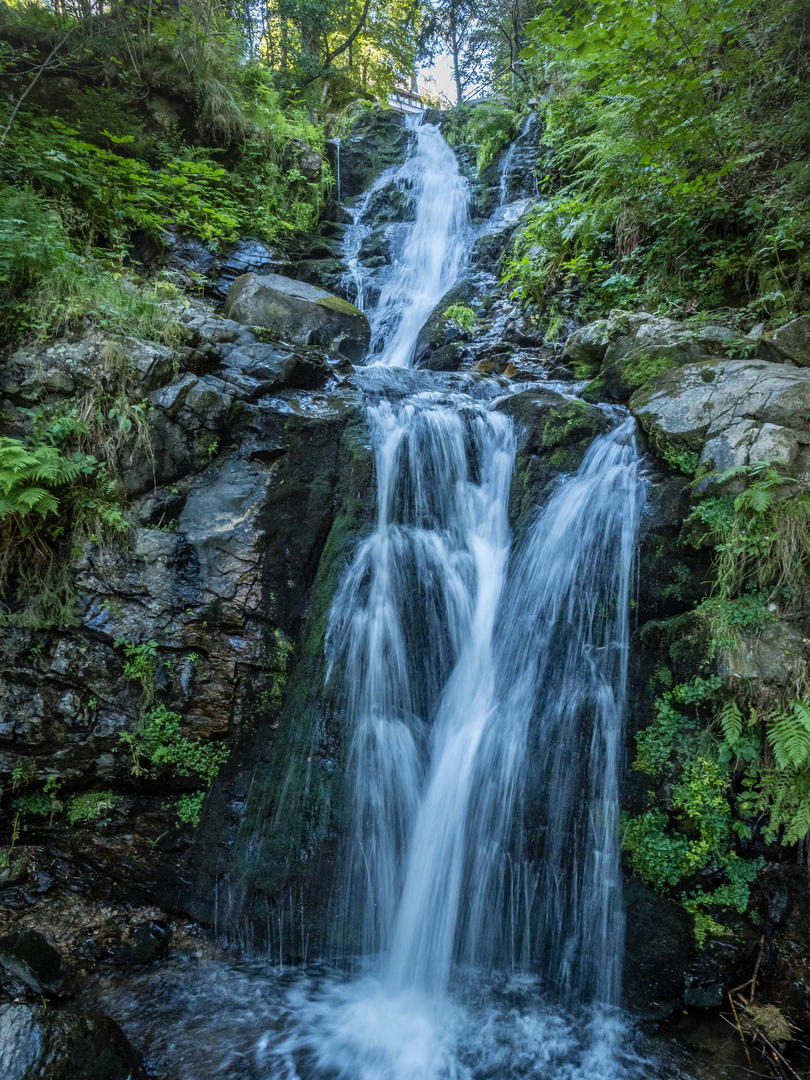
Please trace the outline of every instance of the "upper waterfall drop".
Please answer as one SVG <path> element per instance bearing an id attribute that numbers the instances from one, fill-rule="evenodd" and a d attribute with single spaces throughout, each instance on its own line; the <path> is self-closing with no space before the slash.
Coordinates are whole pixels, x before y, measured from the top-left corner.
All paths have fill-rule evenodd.
<path id="1" fill-rule="evenodd" d="M 434 307 L 459 280 L 468 256 L 472 240 L 469 216 L 469 191 L 455 155 L 442 136 L 436 125 L 423 123 L 422 114 L 414 114 L 406 119 L 407 127 L 414 132 L 414 151 L 404 164 L 381 175 L 354 210 L 354 223 L 347 231 L 344 248 L 349 277 L 355 288 L 354 302 L 369 315 L 371 329 L 370 364 L 391 367 L 411 367 L 418 334 Z M 368 311 L 368 272 L 359 264 L 357 256 L 363 241 L 370 231 L 365 219 L 374 195 L 389 184 L 411 192 L 414 220 L 401 227 L 393 245 L 392 263 L 385 276 L 378 300 Z"/>

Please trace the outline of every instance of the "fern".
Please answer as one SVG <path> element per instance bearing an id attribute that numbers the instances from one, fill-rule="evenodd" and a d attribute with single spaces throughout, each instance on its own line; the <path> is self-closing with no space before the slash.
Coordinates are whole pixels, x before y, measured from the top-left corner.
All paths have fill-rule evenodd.
<path id="1" fill-rule="evenodd" d="M 742 733 L 742 713 L 735 700 L 729 699 L 722 707 L 718 717 L 724 738 L 729 747 L 733 750 L 737 744 Z"/>
<path id="2" fill-rule="evenodd" d="M 52 446 L 42 445 L 28 447 L 20 441 L 9 437 L 0 437 L 0 522 L 15 516 L 20 520 L 32 514 L 44 519 L 49 514 L 58 512 L 59 503 L 53 489 L 75 482 L 80 476 L 90 474 L 95 466 L 95 459 L 79 454 L 65 456 Z"/>
<path id="3" fill-rule="evenodd" d="M 780 769 L 799 768 L 810 758 L 810 707 L 799 701 L 794 701 L 786 710 L 778 709 L 772 714 L 771 723 L 768 729 L 767 736 L 777 764 Z"/>

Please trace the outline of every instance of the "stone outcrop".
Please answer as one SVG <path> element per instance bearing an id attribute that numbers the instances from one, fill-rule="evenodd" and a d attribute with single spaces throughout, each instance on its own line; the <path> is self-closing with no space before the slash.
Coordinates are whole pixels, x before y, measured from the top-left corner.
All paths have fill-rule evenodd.
<path id="1" fill-rule="evenodd" d="M 810 367 L 810 315 L 804 315 L 785 324 L 765 339 L 782 352 L 792 361 L 801 366 Z"/>
<path id="2" fill-rule="evenodd" d="M 591 379 L 583 394 L 586 400 L 624 402 L 636 391 L 656 377 L 673 368 L 719 356 L 752 356 L 774 361 L 787 361 L 788 357 L 775 346 L 761 338 L 748 338 L 727 327 L 709 324 L 691 326 L 669 319 L 650 315 L 644 312 L 634 313 L 616 310 L 609 317 L 581 328 L 570 335 L 563 350 L 563 360 L 570 364 L 577 377 Z"/>
<path id="3" fill-rule="evenodd" d="M 367 317 L 353 305 L 315 286 L 278 275 L 263 275 L 245 274 L 235 280 L 229 289 L 224 308 L 226 315 L 247 326 L 267 328 L 273 335 L 286 341 L 339 353 L 356 362 L 361 361 L 369 348 L 370 330 Z"/>
<path id="4" fill-rule="evenodd" d="M 654 379 L 632 397 L 630 407 L 657 449 L 670 459 L 681 450 L 694 455 L 694 463 L 720 471 L 764 461 L 782 461 L 789 475 L 810 488 L 810 373 L 806 369 L 760 360 L 738 360 L 714 359 L 675 368 Z"/>
<path id="5" fill-rule="evenodd" d="M 342 200 L 351 199 L 365 191 L 380 172 L 404 161 L 409 151 L 412 136 L 405 126 L 405 117 L 392 109 L 373 109 L 360 115 L 354 122 L 348 135 L 341 138 L 339 147 L 340 161 L 340 187 Z M 337 176 L 337 160 L 338 148 L 335 142 L 329 142 L 328 149 L 333 172 Z"/>
<path id="6" fill-rule="evenodd" d="M 259 717 L 278 712 L 276 686 L 286 678 L 287 658 L 301 632 L 310 587 L 335 513 L 335 491 L 341 435 L 351 410 L 338 391 L 335 367 L 317 350 L 261 341 L 239 324 L 193 303 L 184 313 L 184 341 L 171 364 L 158 346 L 121 342 L 146 397 L 149 440 L 123 446 L 121 479 L 129 494 L 130 531 L 126 544 L 84 543 L 68 567 L 79 598 L 74 624 L 41 630 L 10 626 L 4 630 L 0 660 L 0 775 L 6 816 L 25 783 L 12 792 L 11 774 L 20 769 L 38 790 L 48 778 L 58 787 L 61 807 L 82 796 L 110 796 L 103 813 L 77 830 L 66 829 L 62 819 L 28 817 L 26 839 L 33 849 L 44 840 L 52 853 L 68 848 L 98 870 L 103 889 L 123 889 L 126 895 L 153 895 L 160 881 L 176 896 L 177 867 L 187 844 L 172 807 L 177 797 L 198 787 L 198 779 L 165 773 L 149 782 L 135 777 L 120 737 L 136 728 L 144 706 L 142 687 L 124 673 L 121 643 L 156 643 L 155 681 L 160 698 L 182 717 L 183 735 L 235 749 L 252 731 Z M 44 401 L 63 409 L 97 380 L 106 338 L 96 332 L 17 352 L 3 368 L 3 403 L 12 434 L 25 435 L 29 408 Z M 47 875 L 32 872 L 25 855 L 0 877 L 0 905 L 22 911 L 55 886 Z"/>

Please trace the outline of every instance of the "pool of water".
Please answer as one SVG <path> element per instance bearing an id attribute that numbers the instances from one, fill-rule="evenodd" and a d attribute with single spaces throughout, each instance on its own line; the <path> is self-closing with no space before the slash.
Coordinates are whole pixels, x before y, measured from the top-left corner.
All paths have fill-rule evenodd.
<path id="1" fill-rule="evenodd" d="M 524 974 L 496 979 L 469 973 L 441 1000 L 414 990 L 391 992 L 369 970 L 345 979 L 322 967 L 280 970 L 257 962 L 176 957 L 146 971 L 105 977 L 89 991 L 94 1005 L 115 1018 L 144 1055 L 151 1072 L 162 1080 L 436 1080 L 514 1080 L 522 1077 L 554 1080 L 685 1080 L 686 1076 L 672 1051 L 650 1041 L 619 1010 L 595 1009 L 569 1012 L 544 1004 L 538 979 Z"/>

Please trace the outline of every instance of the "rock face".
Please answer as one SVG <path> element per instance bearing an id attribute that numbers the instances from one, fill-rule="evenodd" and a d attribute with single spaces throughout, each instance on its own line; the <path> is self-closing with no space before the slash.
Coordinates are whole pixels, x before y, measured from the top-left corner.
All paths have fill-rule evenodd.
<path id="1" fill-rule="evenodd" d="M 694 463 L 722 471 L 738 466 L 773 460 L 783 462 L 789 475 L 808 486 L 810 481 L 810 370 L 753 359 L 749 360 L 707 360 L 668 371 L 634 394 L 630 403 L 631 409 L 654 444 L 666 458 L 684 451 L 694 455 Z"/>
<path id="2" fill-rule="evenodd" d="M 353 305 L 315 286 L 278 275 L 263 275 L 245 274 L 236 279 L 228 291 L 224 310 L 227 315 L 245 325 L 266 328 L 283 340 L 305 345 L 318 346 L 329 351 L 337 352 L 356 362 L 361 361 L 369 346 L 370 329 L 367 317 Z"/>
<path id="3" fill-rule="evenodd" d="M 0 1007 L 0 1075 L 5 1080 L 147 1080 L 147 1074 L 140 1059 L 116 1023 L 107 1016 L 47 1010 L 36 1006 L 8 1004 Z"/>
<path id="4" fill-rule="evenodd" d="M 404 125 L 404 116 L 390 109 L 373 109 L 358 117 L 354 123 L 348 136 L 342 138 L 339 145 L 341 198 L 345 200 L 361 194 L 382 170 L 401 163 L 407 156 L 411 143 L 411 134 Z M 333 172 L 337 175 L 338 146 L 331 142 L 328 146 Z"/>
<path id="5" fill-rule="evenodd" d="M 183 736 L 235 748 L 259 725 L 277 723 L 281 685 L 305 617 L 308 592 L 333 520 L 340 440 L 351 409 L 334 387 L 333 367 L 318 350 L 262 342 L 240 325 L 192 304 L 184 314 L 184 343 L 177 351 L 177 365 L 164 365 L 162 351 L 136 343 L 127 346 L 141 382 L 151 438 L 144 444 L 133 439 L 122 451 L 122 481 L 129 494 L 130 533 L 126 545 L 86 542 L 68 567 L 79 597 L 74 625 L 39 630 L 12 626 L 2 631 L 0 654 L 0 777 L 6 821 L 13 812 L 12 772 L 22 769 L 37 789 L 49 778 L 58 786 L 62 817 L 28 817 L 26 843 L 84 859 L 85 876 L 98 872 L 94 886 L 137 897 L 165 895 L 175 903 L 178 867 L 189 842 L 172 810 L 177 798 L 198 786 L 195 778 L 163 774 L 150 782 L 133 776 L 120 736 L 135 729 L 145 706 L 140 684 L 125 675 L 120 641 L 156 646 L 155 680 L 161 699 L 181 716 Z M 27 409 L 46 400 L 63 411 L 98 378 L 105 340 L 97 332 L 20 352 L 4 367 L 3 407 L 16 435 L 26 434 Z M 25 866 L 0 873 L 0 897 L 5 907 L 24 911 L 53 886 L 47 874 L 33 874 Z M 75 830 L 64 824 L 64 808 L 81 797 L 101 799 L 104 811 Z M 332 380 L 332 393 L 321 391 Z"/>
<path id="6" fill-rule="evenodd" d="M 33 993 L 40 996 L 67 997 L 74 991 L 72 980 L 62 961 L 61 954 L 33 929 L 11 933 L 0 937 L 0 972 L 4 982 L 18 980 Z"/>
<path id="7" fill-rule="evenodd" d="M 594 438 L 610 429 L 610 420 L 602 410 L 579 400 L 571 400 L 551 390 L 530 389 L 511 396 L 498 403 L 497 408 L 512 417 L 517 427 L 518 445 L 510 495 L 509 514 L 517 539 L 522 538 L 561 473 L 576 471 Z"/>
<path id="8" fill-rule="evenodd" d="M 783 325 L 767 339 L 795 363 L 805 367 L 810 367 L 810 315 L 804 315 Z"/>
<path id="9" fill-rule="evenodd" d="M 617 310 L 606 320 L 600 320 L 576 331 L 566 341 L 563 357 L 572 367 L 578 378 L 592 378 L 583 395 L 586 400 L 624 402 L 638 389 L 668 370 L 712 357 L 729 355 L 760 356 L 769 360 L 788 360 L 775 346 L 760 339 L 750 339 L 729 328 L 715 325 L 687 326 L 682 323 L 641 312 L 633 314 Z"/>

